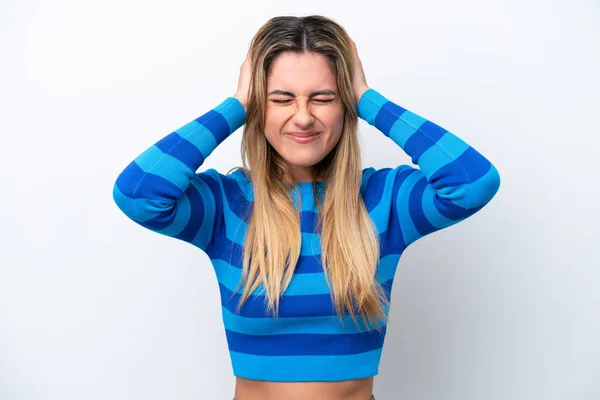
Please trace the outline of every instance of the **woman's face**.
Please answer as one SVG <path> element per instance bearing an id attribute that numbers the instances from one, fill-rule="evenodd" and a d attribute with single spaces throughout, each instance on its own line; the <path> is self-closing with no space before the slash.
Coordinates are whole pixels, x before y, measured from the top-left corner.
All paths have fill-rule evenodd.
<path id="1" fill-rule="evenodd" d="M 270 144 L 285 161 L 290 169 L 292 176 L 285 178 L 297 182 L 306 182 L 311 180 L 312 166 L 320 162 L 337 144 L 341 136 L 344 118 L 344 108 L 337 91 L 336 79 L 324 55 L 316 53 L 301 53 L 283 52 L 272 62 L 270 74 L 267 78 L 267 99 L 265 121 L 265 135 Z M 317 134 L 309 140 L 294 139 L 294 134 L 303 136 Z"/>

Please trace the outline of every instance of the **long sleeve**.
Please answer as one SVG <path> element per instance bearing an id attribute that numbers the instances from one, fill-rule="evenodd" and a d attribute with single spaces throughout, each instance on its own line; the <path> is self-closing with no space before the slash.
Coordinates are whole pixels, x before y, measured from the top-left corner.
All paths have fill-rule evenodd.
<path id="1" fill-rule="evenodd" d="M 120 210 L 133 221 L 153 231 L 191 243 L 207 252 L 223 226 L 222 192 L 220 188 L 221 175 L 214 169 L 195 173 L 205 160 L 217 146 L 244 123 L 246 115 L 243 106 L 236 98 L 229 97 L 216 107 L 166 136 L 140 154 L 120 173 L 113 187 L 113 198 Z"/>
<path id="2" fill-rule="evenodd" d="M 364 92 L 357 105 L 359 117 L 363 119 L 383 133 L 404 150 L 418 168 L 406 165 L 376 171 L 373 167 L 363 170 L 363 180 L 368 189 L 378 193 L 368 199 L 371 203 L 380 202 L 387 196 L 385 224 L 381 229 L 397 230 L 391 235 L 396 244 L 405 247 L 428 234 L 455 224 L 476 213 L 490 201 L 499 189 L 500 183 L 499 173 L 492 163 L 468 144 L 450 132 L 428 120 L 409 111 L 392 102 L 372 88 Z"/>

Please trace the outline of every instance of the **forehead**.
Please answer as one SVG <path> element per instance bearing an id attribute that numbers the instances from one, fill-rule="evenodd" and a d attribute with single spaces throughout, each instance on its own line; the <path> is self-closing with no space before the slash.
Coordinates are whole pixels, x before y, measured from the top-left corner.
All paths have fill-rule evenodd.
<path id="1" fill-rule="evenodd" d="M 267 91 L 278 89 L 285 90 L 300 94 L 307 94 L 314 90 L 325 89 L 337 90 L 335 76 L 326 57 L 321 54 L 315 53 L 300 53 L 284 52 L 277 56 L 271 66 L 271 70 L 267 78 Z"/>

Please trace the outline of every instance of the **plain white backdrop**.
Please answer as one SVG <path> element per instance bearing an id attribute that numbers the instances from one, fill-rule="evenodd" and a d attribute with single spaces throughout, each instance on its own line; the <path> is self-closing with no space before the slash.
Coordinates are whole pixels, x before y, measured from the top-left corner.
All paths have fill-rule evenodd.
<path id="1" fill-rule="evenodd" d="M 374 392 L 378 400 L 590 400 L 600 398 L 600 263 L 597 253 L 599 188 L 598 158 L 600 103 L 600 4 L 595 0 L 530 1 L 295 1 L 115 1 L 5 1 L 0 2 L 0 176 L 1 180 L 0 213 L 0 400 L 85 400 L 232 399 L 234 384 L 220 311 L 217 282 L 208 257 L 192 245 L 148 231 L 125 217 L 112 200 L 112 187 L 119 173 L 142 151 L 172 131 L 208 111 L 236 91 L 239 68 L 254 32 L 272 16 L 322 14 L 344 25 L 356 43 L 369 85 L 396 103 L 448 129 L 486 156 L 499 170 L 502 183 L 496 197 L 481 211 L 459 224 L 421 239 L 406 250 L 397 269 L 387 336 Z M 391 167 L 412 161 L 389 139 L 361 119 L 360 131 L 364 166 Z M 240 164 L 241 127 L 211 154 L 201 169 L 215 168 L 223 173 Z"/>

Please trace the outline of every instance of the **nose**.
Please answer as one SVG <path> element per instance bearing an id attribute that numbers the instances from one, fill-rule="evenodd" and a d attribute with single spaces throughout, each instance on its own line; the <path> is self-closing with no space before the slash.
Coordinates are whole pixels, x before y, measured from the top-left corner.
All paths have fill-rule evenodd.
<path id="1" fill-rule="evenodd" d="M 311 112 L 310 107 L 310 101 L 306 101 L 298 100 L 295 106 L 296 110 L 293 117 L 293 121 L 298 127 L 303 128 L 308 128 L 314 121 L 314 117 Z"/>

